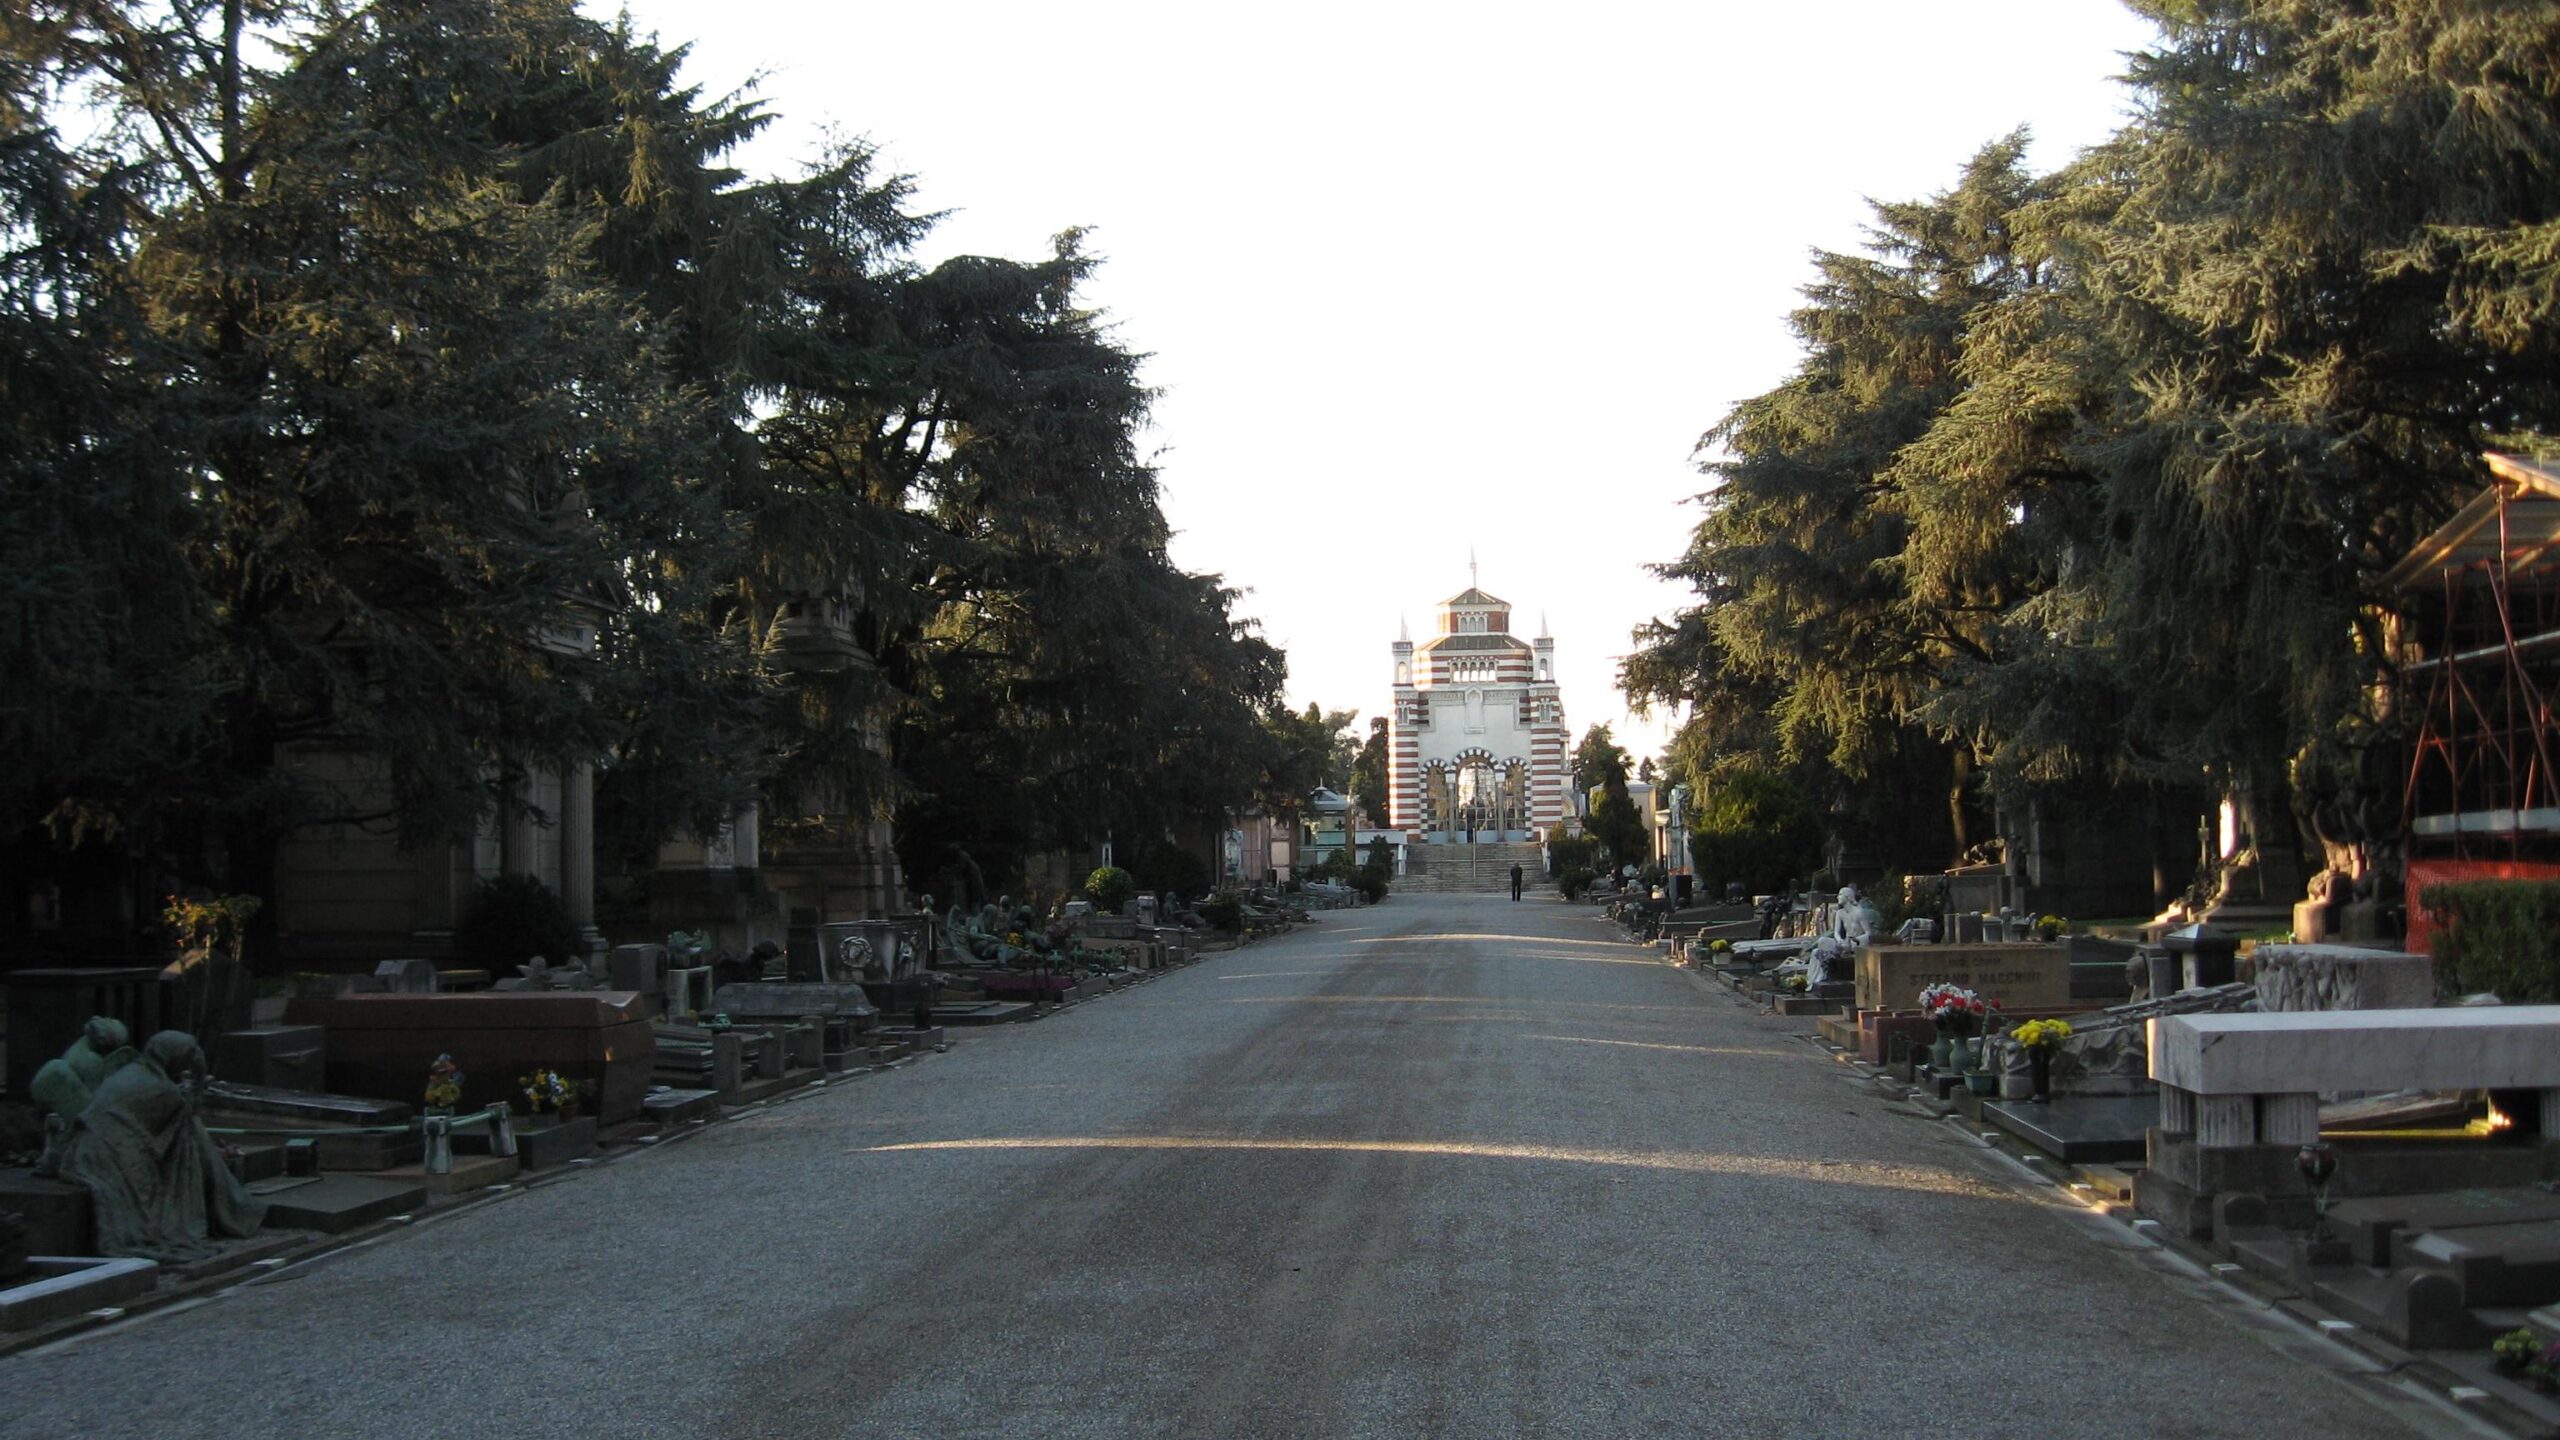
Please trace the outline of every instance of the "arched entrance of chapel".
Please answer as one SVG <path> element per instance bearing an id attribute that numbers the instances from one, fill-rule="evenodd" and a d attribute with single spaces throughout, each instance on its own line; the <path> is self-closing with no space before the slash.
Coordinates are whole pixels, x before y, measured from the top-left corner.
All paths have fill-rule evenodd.
<path id="1" fill-rule="evenodd" d="M 1472 838 L 1482 844 L 1527 839 L 1531 831 L 1528 763 L 1522 757 L 1497 757 L 1481 747 L 1472 747 L 1445 761 L 1433 760 L 1425 768 L 1424 819 L 1429 838 L 1440 843 L 1462 843 Z"/>

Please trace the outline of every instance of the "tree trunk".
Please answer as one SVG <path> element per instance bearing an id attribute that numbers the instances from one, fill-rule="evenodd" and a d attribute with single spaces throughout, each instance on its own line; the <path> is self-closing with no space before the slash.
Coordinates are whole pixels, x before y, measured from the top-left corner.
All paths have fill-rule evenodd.
<path id="1" fill-rule="evenodd" d="M 1971 848 L 1965 805 L 1965 793 L 1974 770 L 1972 751 L 1969 746 L 1959 745 L 1952 748 L 1950 756 L 1951 783 L 1948 795 L 1949 815 L 1953 854 L 1960 857 Z"/>

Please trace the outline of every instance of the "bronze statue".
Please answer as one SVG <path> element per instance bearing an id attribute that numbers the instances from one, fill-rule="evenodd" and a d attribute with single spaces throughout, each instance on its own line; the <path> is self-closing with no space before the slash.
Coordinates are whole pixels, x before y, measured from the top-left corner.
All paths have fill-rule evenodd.
<path id="1" fill-rule="evenodd" d="M 62 1175 L 90 1190 L 101 1254 L 177 1262 L 202 1258 L 218 1250 L 217 1238 L 253 1235 L 263 1223 L 266 1203 L 251 1196 L 223 1162 L 218 1147 L 197 1116 L 195 1092 L 209 1069 L 197 1040 L 182 1031 L 162 1031 L 150 1038 L 139 1057 L 107 1077 L 73 1125 L 62 1157 Z"/>
<path id="2" fill-rule="evenodd" d="M 45 1114 L 45 1147 L 35 1168 L 38 1175 L 51 1176 L 59 1172 L 62 1143 L 72 1124 L 88 1107 L 98 1087 L 136 1056 L 123 1021 L 95 1015 L 83 1024 L 82 1033 L 59 1057 L 44 1064 L 30 1080 L 29 1096 Z"/>

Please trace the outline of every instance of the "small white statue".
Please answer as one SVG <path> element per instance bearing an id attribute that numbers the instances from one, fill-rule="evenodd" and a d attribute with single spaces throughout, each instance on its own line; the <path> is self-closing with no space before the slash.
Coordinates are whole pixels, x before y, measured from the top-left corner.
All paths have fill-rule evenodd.
<path id="1" fill-rule="evenodd" d="M 1843 887 L 1838 893 L 1829 934 L 1846 942 L 1852 951 L 1872 943 L 1876 928 L 1882 918 L 1878 909 L 1863 897 L 1855 885 Z"/>

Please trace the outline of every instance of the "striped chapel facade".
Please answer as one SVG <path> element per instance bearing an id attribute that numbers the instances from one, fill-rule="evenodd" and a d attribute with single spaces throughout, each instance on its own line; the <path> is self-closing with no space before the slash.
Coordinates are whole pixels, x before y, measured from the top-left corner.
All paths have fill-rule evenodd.
<path id="1" fill-rule="evenodd" d="M 1437 844 L 1528 840 L 1539 829 L 1562 822 L 1566 811 L 1566 724 L 1555 674 L 1554 640 L 1546 634 L 1525 642 L 1512 634 L 1510 604 L 1473 586 L 1438 606 L 1438 634 L 1417 646 L 1406 632 L 1393 644 L 1394 694 L 1389 736 L 1390 828 L 1404 830 L 1414 842 Z"/>

